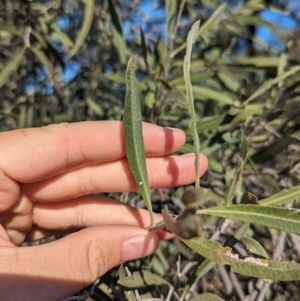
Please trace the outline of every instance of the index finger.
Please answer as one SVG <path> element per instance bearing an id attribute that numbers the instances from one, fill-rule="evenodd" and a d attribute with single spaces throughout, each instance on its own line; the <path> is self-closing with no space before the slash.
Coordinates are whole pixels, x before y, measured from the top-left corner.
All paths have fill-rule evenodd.
<path id="1" fill-rule="evenodd" d="M 120 159 L 126 155 L 123 131 L 123 124 L 119 121 L 91 121 L 89 122 L 56 124 L 38 128 L 21 129 L 7 132 L 0 133 L 1 148 L 0 149 L 0 168 L 10 177 L 20 182 L 28 183 L 47 178 L 83 166 Z M 163 156 L 173 152 L 180 148 L 185 142 L 185 135 L 183 131 L 176 129 L 164 128 L 153 124 L 143 123 L 143 131 L 146 156 Z"/>

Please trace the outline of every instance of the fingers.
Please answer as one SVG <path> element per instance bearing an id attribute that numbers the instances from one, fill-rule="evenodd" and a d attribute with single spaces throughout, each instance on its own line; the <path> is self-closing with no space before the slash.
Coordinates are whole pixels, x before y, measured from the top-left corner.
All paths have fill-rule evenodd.
<path id="1" fill-rule="evenodd" d="M 0 245 L 1 249 L 3 247 L 15 247 L 14 243 L 10 241 L 9 237 L 6 231 L 0 223 Z"/>
<path id="2" fill-rule="evenodd" d="M 1 292 L 8 300 L 23 300 L 25 301 L 34 300 L 38 297 L 39 300 L 49 300 L 50 295 L 52 300 L 59 300 L 70 296 L 90 284 L 110 269 L 118 265 L 122 262 L 135 259 L 146 256 L 154 252 L 158 245 L 158 239 L 155 233 L 144 230 L 140 228 L 127 226 L 103 226 L 101 227 L 92 227 L 70 235 L 54 242 L 38 246 L 23 248 L 1 248 L 0 253 L 1 259 L 0 264 L 1 276 L 0 274 Z"/>
<path id="3" fill-rule="evenodd" d="M 0 167 L 8 176 L 18 181 L 26 183 L 50 177 L 82 166 L 115 160 L 125 157 L 125 149 L 122 122 L 114 121 L 104 121 L 98 122 L 95 121 L 91 122 L 87 122 L 67 124 L 50 125 L 46 127 L 38 128 L 22 129 L 6 132 L 0 134 L 1 147 L 0 152 Z M 151 124 L 143 123 L 143 130 L 146 156 L 162 156 L 173 152 L 180 148 L 185 142 L 185 136 L 183 131 L 175 129 L 164 128 Z"/>
<path id="4" fill-rule="evenodd" d="M 32 201 L 47 202 L 55 202 L 75 198 L 84 195 L 99 192 L 120 192 L 133 191 L 138 190 L 129 168 L 127 160 L 123 159 L 122 160 L 95 165 L 82 168 L 32 184 L 23 184 L 22 186 L 28 196 Z M 147 158 L 147 166 L 150 188 L 163 188 L 189 184 L 195 181 L 194 160 L 194 155 L 170 156 L 155 158 Z M 200 154 L 200 176 L 206 171 L 208 163 L 206 157 Z"/>
<path id="5" fill-rule="evenodd" d="M 11 241 L 17 245 L 21 244 L 26 236 L 26 234 L 32 227 L 32 210 L 33 204 L 22 191 L 19 196 L 16 200 L 14 204 L 6 214 L 0 214 L 0 222 L 6 230 Z M 3 199 L 3 202 L 6 202 L 6 199 Z"/>
<path id="6" fill-rule="evenodd" d="M 102 225 L 113 224 L 136 226 L 144 228 L 150 226 L 150 216 L 147 210 L 135 208 L 123 203 L 108 198 L 89 195 L 72 200 L 55 203 L 35 203 L 33 211 L 33 223 L 40 228 L 52 230 L 60 230 L 79 229 L 87 227 Z M 163 217 L 159 214 L 155 214 L 155 221 L 160 222 Z"/>
<path id="7" fill-rule="evenodd" d="M 20 191 L 19 185 L 14 181 L 7 176 L 1 169 L 0 172 L 0 214 L 2 214 L 10 210 L 15 204 L 19 197 Z M 1 218 L 0 221 L 1 223 Z"/>

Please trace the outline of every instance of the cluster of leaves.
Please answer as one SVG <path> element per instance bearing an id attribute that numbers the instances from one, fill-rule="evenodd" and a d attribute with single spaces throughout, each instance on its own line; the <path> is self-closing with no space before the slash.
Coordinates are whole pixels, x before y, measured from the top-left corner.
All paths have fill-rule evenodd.
<path id="1" fill-rule="evenodd" d="M 203 151 L 210 161 L 209 171 L 201 180 L 201 189 L 196 191 L 195 202 L 184 207 L 179 200 L 185 189 L 180 188 L 148 192 L 146 171 L 135 178 L 149 210 L 161 211 L 161 205 L 168 204 L 170 213 L 178 215 L 183 210 L 188 209 L 188 218 L 195 211 L 202 218 L 195 223 L 202 226 L 202 238 L 182 238 L 169 242 L 162 242 L 159 249 L 152 257 L 126 265 L 105 275 L 93 296 L 95 300 L 127 299 L 132 300 L 155 298 L 162 300 L 247 300 L 271 300 L 279 296 L 284 300 L 297 300 L 300 294 L 296 281 L 284 283 L 279 281 L 299 280 L 299 265 L 294 262 L 300 261 L 299 216 L 298 212 L 300 191 L 299 111 L 300 71 L 296 47 L 299 43 L 299 34 L 286 31 L 260 17 L 260 13 L 270 4 L 276 5 L 278 1 L 258 0 L 244 1 L 233 7 L 220 3 L 233 1 L 213 1 L 173 0 L 157 1 L 158 7 L 165 7 L 167 32 L 150 33 L 156 23 L 143 17 L 143 30 L 135 25 L 136 15 L 140 15 L 141 1 L 88 1 L 84 3 L 68 0 L 64 1 L 0 2 L 0 82 L 1 130 L 29 126 L 37 126 L 53 122 L 98 119 L 121 119 L 127 83 L 127 99 L 135 98 L 135 104 L 125 106 L 124 121 L 134 140 L 126 142 L 133 155 L 133 164 L 142 164 L 141 148 L 135 149 L 137 139 L 141 142 L 141 132 L 135 128 L 141 120 L 130 117 L 130 113 L 139 114 L 137 89 L 142 93 L 141 109 L 144 120 L 167 126 L 179 127 L 185 130 L 188 138 L 180 153 Z M 258 25 L 268 27 L 280 36 L 285 46 L 280 53 L 259 39 L 255 33 Z M 195 44 L 191 53 L 192 37 L 185 38 L 193 23 L 201 18 L 200 30 L 194 28 Z M 121 194 L 121 200 L 141 206 L 140 198 L 132 194 Z M 77 64 L 81 67 L 70 80 L 64 78 L 67 69 Z M 126 56 L 134 57 L 137 79 L 131 62 L 126 72 Z M 165 226 L 170 229 L 175 220 L 165 213 Z M 128 25 L 129 37 L 123 33 L 121 20 Z M 116 272 L 120 283 L 125 290 L 116 285 Z M 190 104 L 186 110 L 184 93 Z M 284 5 L 276 8 L 285 10 Z M 196 142 L 200 137 L 201 145 Z"/>

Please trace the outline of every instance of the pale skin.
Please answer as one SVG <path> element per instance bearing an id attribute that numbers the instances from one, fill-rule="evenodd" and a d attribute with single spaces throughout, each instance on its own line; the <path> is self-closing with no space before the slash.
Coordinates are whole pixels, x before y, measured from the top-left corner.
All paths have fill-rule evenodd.
<path id="1" fill-rule="evenodd" d="M 158 245 L 159 239 L 168 238 L 168 233 L 144 230 L 150 225 L 149 213 L 145 210 L 133 208 L 118 201 L 93 195 L 98 192 L 124 192 L 137 190 L 126 159 L 122 122 L 115 121 L 100 121 L 53 125 L 41 128 L 24 129 L 0 133 L 0 294 L 7 300 L 57 300 L 70 296 L 90 284 L 110 269 L 124 262 L 146 256 L 154 252 Z M 165 128 L 144 123 L 143 132 L 149 180 L 151 188 L 155 189 L 185 185 L 195 181 L 194 158 L 192 154 L 177 156 L 169 155 L 185 144 L 185 135 L 181 130 Z M 64 237 L 53 242 L 37 246 L 19 247 L 21 243 L 43 238 L 59 232 L 71 232 Z M 200 176 L 207 170 L 207 158 L 200 154 Z M 155 222 L 161 221 L 161 214 L 155 214 Z"/>

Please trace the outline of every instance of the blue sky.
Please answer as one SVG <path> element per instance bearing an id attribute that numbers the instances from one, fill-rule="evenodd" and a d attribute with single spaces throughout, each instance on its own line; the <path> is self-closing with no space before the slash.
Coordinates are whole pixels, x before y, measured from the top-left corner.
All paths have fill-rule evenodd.
<path id="1" fill-rule="evenodd" d="M 158 36 L 158 34 L 164 36 L 166 32 L 166 24 L 164 24 L 166 18 L 164 9 L 158 7 L 157 0 L 143 0 L 140 7 L 141 11 L 144 15 L 143 17 L 136 15 L 134 18 L 136 31 L 139 32 L 139 27 L 141 26 L 144 32 L 148 35 Z M 260 16 L 264 19 L 272 23 L 280 25 L 282 35 L 287 30 L 292 30 L 296 28 L 297 22 L 288 14 L 284 14 L 278 11 L 270 9 L 268 9 L 261 12 Z M 257 37 L 267 44 L 271 45 L 276 51 L 281 51 L 285 46 L 282 42 L 279 36 L 278 36 L 268 28 L 264 26 L 259 26 L 256 30 Z M 68 82 L 73 79 L 76 74 L 80 71 L 80 63 L 73 61 L 66 64 L 63 76 L 65 81 Z M 300 0 L 287 0 L 289 9 L 291 9 L 300 16 Z M 156 27 L 148 28 L 144 18 L 148 18 L 152 21 L 155 21 L 159 24 L 163 24 L 163 32 L 157 32 Z M 123 29 L 125 37 L 128 38 L 131 36 L 129 30 L 130 30 L 129 25 L 125 22 L 123 24 Z M 62 30 L 68 25 L 68 20 L 65 18 L 60 18 L 60 23 Z M 230 2 L 235 6 L 240 0 L 232 1 Z"/>
<path id="2" fill-rule="evenodd" d="M 281 29 L 282 34 L 287 31 L 290 30 L 294 30 L 297 26 L 297 22 L 288 14 L 284 14 L 278 11 L 270 9 L 266 10 L 265 10 L 260 13 L 260 17 L 271 23 L 278 25 Z M 267 44 L 271 45 L 278 51 L 279 51 L 283 50 L 285 46 L 279 36 L 275 34 L 272 30 L 267 27 L 266 27 L 261 26 L 256 28 L 256 33 L 259 39 L 260 39 Z M 300 6 L 300 1 L 299 4 Z"/>

